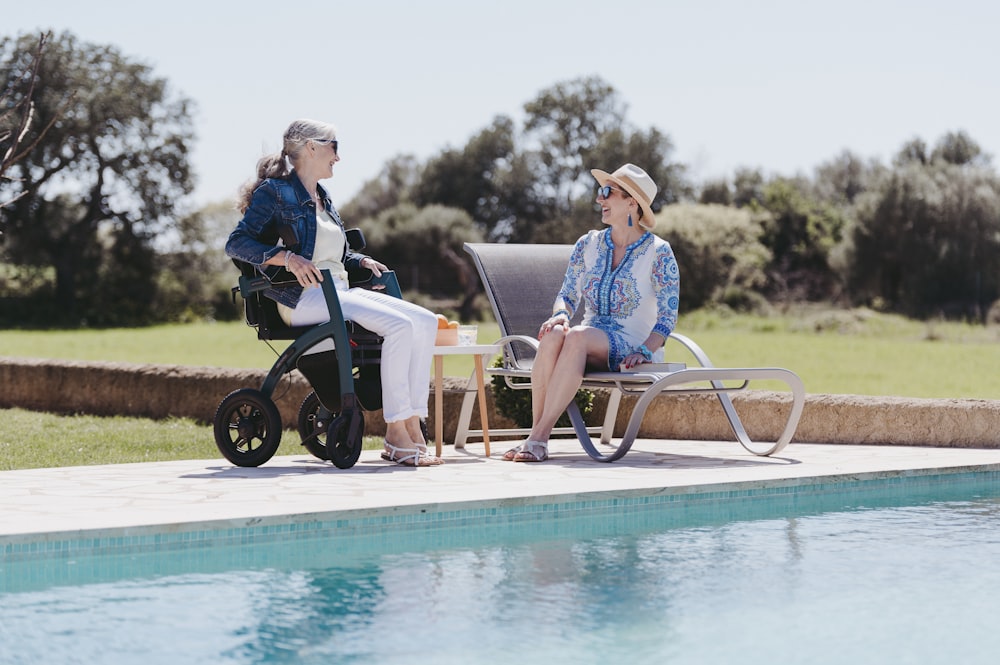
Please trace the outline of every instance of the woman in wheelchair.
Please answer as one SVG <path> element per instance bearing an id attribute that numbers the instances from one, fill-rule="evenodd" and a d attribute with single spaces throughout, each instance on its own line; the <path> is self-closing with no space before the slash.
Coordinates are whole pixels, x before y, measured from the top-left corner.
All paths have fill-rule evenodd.
<path id="1" fill-rule="evenodd" d="M 428 416 L 429 378 L 437 327 L 437 317 L 429 310 L 377 291 L 348 286 L 348 270 L 363 268 L 378 276 L 388 268 L 377 260 L 348 248 L 343 224 L 320 180 L 332 177 L 334 165 L 340 160 L 335 128 L 331 124 L 310 120 L 296 120 L 285 130 L 282 150 L 258 160 L 256 177 L 241 188 L 238 207 L 243 216 L 225 244 L 228 256 L 258 266 L 281 266 L 297 280 L 265 291 L 265 295 L 276 301 L 281 318 L 289 326 L 305 326 L 323 323 L 331 318 L 320 284 L 323 270 L 331 271 L 345 318 L 383 337 L 380 365 L 383 413 L 387 426 L 383 459 L 405 465 L 426 466 L 441 464 L 443 460 L 428 454 L 420 420 Z"/>

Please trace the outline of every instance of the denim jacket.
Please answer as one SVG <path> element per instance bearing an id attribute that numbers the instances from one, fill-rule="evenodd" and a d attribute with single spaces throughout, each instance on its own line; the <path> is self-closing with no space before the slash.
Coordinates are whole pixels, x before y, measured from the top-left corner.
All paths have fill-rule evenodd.
<path id="1" fill-rule="evenodd" d="M 307 190 L 294 172 L 286 178 L 270 178 L 261 183 L 253 193 L 249 207 L 227 240 L 225 250 L 228 256 L 262 268 L 265 262 L 286 249 L 312 260 L 315 247 L 317 227 L 315 204 Z M 301 296 L 302 287 L 296 284 L 265 290 L 264 295 L 293 309 Z M 318 185 L 318 190 L 326 210 L 343 231 L 344 226 L 325 189 Z M 342 261 L 348 270 L 360 267 L 360 261 L 367 256 L 353 251 L 345 246 L 345 253 Z"/>

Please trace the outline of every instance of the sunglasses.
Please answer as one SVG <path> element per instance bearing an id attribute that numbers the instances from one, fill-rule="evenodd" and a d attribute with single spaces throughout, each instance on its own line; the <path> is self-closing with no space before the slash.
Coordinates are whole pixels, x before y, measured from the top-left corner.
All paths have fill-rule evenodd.
<path id="1" fill-rule="evenodd" d="M 331 144 L 333 148 L 335 155 L 338 155 L 338 141 L 333 139 L 312 139 L 313 143 L 324 144 Z"/>
<path id="2" fill-rule="evenodd" d="M 612 192 L 617 191 L 621 192 L 623 196 L 629 195 L 623 190 L 617 189 L 609 185 L 605 185 L 597 188 L 597 197 L 600 199 L 607 199 L 611 197 Z"/>

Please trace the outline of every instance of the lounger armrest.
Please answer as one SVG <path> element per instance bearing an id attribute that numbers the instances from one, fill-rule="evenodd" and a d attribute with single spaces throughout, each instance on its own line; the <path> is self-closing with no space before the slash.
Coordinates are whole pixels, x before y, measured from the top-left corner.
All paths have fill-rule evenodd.
<path id="1" fill-rule="evenodd" d="M 714 367 L 707 355 L 698 344 L 688 337 L 673 331 L 668 339 L 673 339 L 685 347 L 696 359 L 701 366 L 709 368 Z"/>
<path id="2" fill-rule="evenodd" d="M 509 348 L 512 343 L 522 343 L 536 350 L 539 346 L 539 340 L 525 335 L 507 335 L 496 341 L 495 344 Z M 523 367 L 516 363 L 514 352 L 505 350 L 503 354 L 504 362 L 509 369 L 520 370 L 526 370 L 527 368 Z"/>

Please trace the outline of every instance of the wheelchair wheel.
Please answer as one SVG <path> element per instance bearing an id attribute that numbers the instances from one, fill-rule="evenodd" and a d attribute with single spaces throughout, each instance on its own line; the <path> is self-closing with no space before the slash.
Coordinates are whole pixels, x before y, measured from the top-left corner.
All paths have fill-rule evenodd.
<path id="1" fill-rule="evenodd" d="M 363 413 L 357 408 L 352 411 L 353 418 L 357 419 L 354 426 L 355 430 L 354 440 L 351 440 L 351 424 L 343 414 L 334 413 L 324 408 L 314 391 L 309 393 L 303 401 L 298 414 L 298 430 L 304 447 L 317 458 L 330 461 L 339 468 L 344 469 L 353 467 L 359 459 L 363 443 L 364 421 Z"/>
<path id="2" fill-rule="evenodd" d="M 272 401 L 257 389 L 244 388 L 230 393 L 218 406 L 214 419 L 214 434 L 217 447 L 224 457 L 235 465 L 243 467 L 256 467 L 270 459 L 278 449 L 281 437 L 281 419 L 279 411 Z"/>

